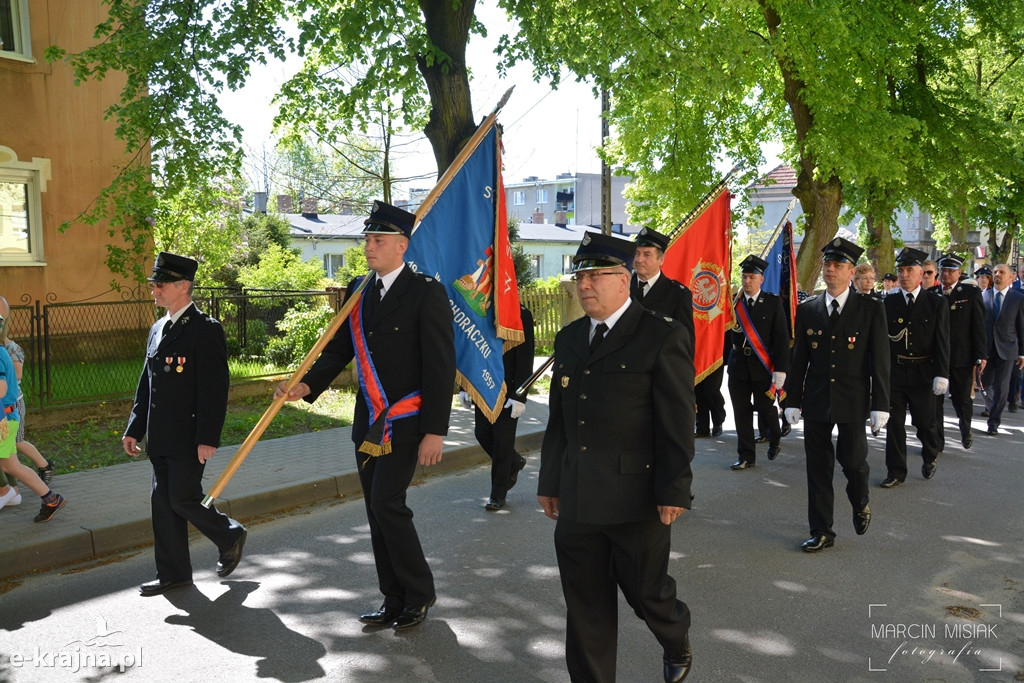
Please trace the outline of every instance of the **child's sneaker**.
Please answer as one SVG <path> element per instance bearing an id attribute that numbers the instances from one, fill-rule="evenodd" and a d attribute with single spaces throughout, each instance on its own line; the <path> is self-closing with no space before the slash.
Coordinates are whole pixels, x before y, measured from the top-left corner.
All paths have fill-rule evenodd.
<path id="1" fill-rule="evenodd" d="M 0 495 L 0 508 L 7 506 L 18 505 L 21 501 L 21 496 L 17 489 L 11 486 L 6 494 Z"/>
<path id="2" fill-rule="evenodd" d="M 59 494 L 55 494 L 57 498 L 56 502 L 51 505 L 44 503 L 42 505 L 40 511 L 34 519 L 35 522 L 48 522 L 56 513 L 56 512 L 65 506 L 67 502 L 66 498 Z"/>
<path id="3" fill-rule="evenodd" d="M 47 463 L 45 467 L 37 468 L 38 476 L 48 487 L 52 481 L 54 474 L 54 465 L 51 460 L 47 459 Z"/>

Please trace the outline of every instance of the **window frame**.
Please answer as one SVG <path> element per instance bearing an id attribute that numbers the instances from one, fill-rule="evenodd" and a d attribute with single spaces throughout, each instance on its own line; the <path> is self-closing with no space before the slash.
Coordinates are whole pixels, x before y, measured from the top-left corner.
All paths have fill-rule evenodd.
<path id="1" fill-rule="evenodd" d="M 537 204 L 545 204 L 549 203 L 549 190 L 545 188 L 538 188 L 536 192 L 537 192 Z"/>
<path id="2" fill-rule="evenodd" d="M 525 190 L 511 190 L 512 198 L 512 204 L 516 206 L 521 206 L 525 205 Z"/>
<path id="3" fill-rule="evenodd" d="M 28 189 L 26 210 L 28 222 L 29 251 L 25 253 L 10 253 L 0 252 L 0 266 L 46 266 L 45 253 L 42 204 L 41 197 L 51 176 L 50 159 L 33 158 L 31 162 L 18 161 L 17 155 L 9 148 L 0 145 L 0 182 L 26 185 Z"/>
<path id="4" fill-rule="evenodd" d="M 36 63 L 32 53 L 32 45 L 29 15 L 28 0 L 10 0 L 12 15 L 12 30 L 16 43 L 12 50 L 0 49 L 0 58 Z M 20 39 L 21 44 L 20 49 L 17 43 Z"/>

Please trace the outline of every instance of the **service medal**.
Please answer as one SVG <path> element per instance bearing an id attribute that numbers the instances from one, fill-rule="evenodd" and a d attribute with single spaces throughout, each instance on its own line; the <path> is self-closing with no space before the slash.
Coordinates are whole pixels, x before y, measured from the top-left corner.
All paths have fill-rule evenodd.
<path id="1" fill-rule="evenodd" d="M 816 341 L 812 341 L 811 344 L 811 348 L 813 349 L 817 349 L 818 347 L 818 342 Z"/>
<path id="2" fill-rule="evenodd" d="M 183 366 L 186 362 L 186 358 L 184 357 L 178 357 L 178 365 L 176 369 L 176 372 L 181 373 L 183 372 Z"/>
<path id="3" fill-rule="evenodd" d="M 561 384 L 562 388 L 567 388 L 569 384 L 569 377 L 564 375 L 561 379 Z"/>

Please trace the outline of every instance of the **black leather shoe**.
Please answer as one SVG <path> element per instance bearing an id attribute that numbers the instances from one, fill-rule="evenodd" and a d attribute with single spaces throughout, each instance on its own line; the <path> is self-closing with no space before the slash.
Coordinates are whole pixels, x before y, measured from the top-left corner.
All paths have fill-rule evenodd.
<path id="1" fill-rule="evenodd" d="M 710 436 L 710 431 L 695 430 L 695 438 L 705 438 Z"/>
<path id="2" fill-rule="evenodd" d="M 508 488 L 510 490 L 516 485 L 518 478 L 519 472 L 524 469 L 527 463 L 526 458 L 516 453 L 519 458 L 519 462 L 517 464 L 512 470 L 510 478 L 510 482 Z"/>
<path id="3" fill-rule="evenodd" d="M 998 435 L 998 428 L 994 427 L 988 427 L 987 432 L 988 435 Z"/>
<path id="4" fill-rule="evenodd" d="M 898 487 L 903 485 L 903 482 L 895 478 L 896 477 L 889 476 L 882 481 L 880 485 L 883 488 L 889 489 Z"/>
<path id="5" fill-rule="evenodd" d="M 934 476 L 938 465 L 934 462 L 929 463 L 923 463 L 922 468 L 922 476 L 927 480 L 932 479 Z"/>
<path id="6" fill-rule="evenodd" d="M 866 505 L 862 510 L 853 512 L 853 524 L 857 535 L 863 535 L 868 529 L 871 519 L 871 512 L 869 506 Z"/>
<path id="7" fill-rule="evenodd" d="M 990 417 L 990 412 L 986 409 L 987 410 L 983 410 L 980 414 L 981 417 L 986 417 L 984 418 Z"/>
<path id="8" fill-rule="evenodd" d="M 664 681 L 667 683 L 681 683 L 687 676 L 690 670 L 692 662 L 692 651 L 687 634 L 684 638 L 682 646 L 679 652 L 671 655 L 666 654 L 663 658 L 664 666 Z"/>
<path id="9" fill-rule="evenodd" d="M 779 442 L 775 442 L 770 445 L 767 453 L 767 457 L 770 462 L 775 459 L 779 454 L 781 450 L 781 445 Z"/>
<path id="10" fill-rule="evenodd" d="M 242 552 L 247 536 L 247 530 L 243 527 L 240 535 L 234 544 L 225 552 L 221 554 L 217 564 L 217 575 L 222 578 L 226 577 L 232 573 L 239 563 L 242 556 Z"/>
<path id="11" fill-rule="evenodd" d="M 790 434 L 792 429 L 792 425 L 788 422 L 783 422 L 781 429 L 781 435 L 784 437 Z"/>
<path id="12" fill-rule="evenodd" d="M 801 548 L 804 552 L 813 553 L 819 552 L 834 545 L 834 540 L 828 536 L 823 534 L 819 534 L 809 539 L 802 544 Z"/>
<path id="13" fill-rule="evenodd" d="M 711 436 L 714 437 L 721 436 L 723 432 L 722 424 L 717 424 L 719 425 L 714 425 L 711 432 Z"/>
<path id="14" fill-rule="evenodd" d="M 755 466 L 755 463 L 743 460 L 739 460 L 730 466 L 732 470 L 742 470 L 756 467 Z"/>
<path id="15" fill-rule="evenodd" d="M 1007 409 L 1012 413 L 1016 413 L 1018 408 L 1016 403 L 1010 403 L 1007 405 Z"/>
<path id="16" fill-rule="evenodd" d="M 507 501 L 503 498 L 488 498 L 484 506 L 486 510 L 491 511 L 496 511 L 502 509 L 505 505 Z"/>
<path id="17" fill-rule="evenodd" d="M 397 618 L 394 624 L 394 630 L 400 630 L 418 626 L 426 619 L 428 610 L 436 602 L 436 597 L 431 599 L 428 603 L 418 607 L 406 606 Z"/>
<path id="18" fill-rule="evenodd" d="M 767 443 L 769 440 L 769 436 L 760 435 L 755 439 L 755 443 Z"/>
<path id="19" fill-rule="evenodd" d="M 385 602 L 378 610 L 364 614 L 359 617 L 359 621 L 370 626 L 385 627 L 391 626 L 402 612 L 402 608 L 398 606 L 390 607 Z"/>
<path id="20" fill-rule="evenodd" d="M 185 587 L 194 585 L 192 580 L 174 581 L 155 580 L 140 585 L 140 595 L 147 597 L 158 595 L 174 589 Z"/>
<path id="21" fill-rule="evenodd" d="M 970 449 L 973 443 L 973 432 L 968 432 L 967 434 L 962 436 L 962 445 L 965 450 Z"/>

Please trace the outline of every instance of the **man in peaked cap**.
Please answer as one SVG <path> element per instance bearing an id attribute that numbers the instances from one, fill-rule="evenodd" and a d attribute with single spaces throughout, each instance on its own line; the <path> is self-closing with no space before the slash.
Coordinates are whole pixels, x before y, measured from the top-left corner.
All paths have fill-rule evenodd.
<path id="1" fill-rule="evenodd" d="M 974 372 L 986 357 L 985 313 L 982 292 L 976 285 L 966 282 L 960 282 L 963 260 L 957 254 L 947 253 L 938 260 L 942 291 L 949 309 L 950 358 L 949 369 L 949 390 L 951 401 L 958 419 L 962 445 L 966 449 L 972 448 L 973 436 L 971 425 L 973 414 L 973 404 L 971 396 Z M 945 449 L 943 409 L 944 394 L 936 397 L 936 423 L 940 451 Z"/>
<path id="2" fill-rule="evenodd" d="M 669 241 L 668 237 L 645 226 L 636 236 L 636 249 L 633 262 L 633 275 L 630 282 L 630 296 L 646 308 L 656 311 L 681 322 L 693 337 L 694 333 L 692 298 L 690 290 L 683 284 L 670 278 L 661 271 Z"/>
<path id="3" fill-rule="evenodd" d="M 777 412 L 774 407 L 775 393 L 783 388 L 789 363 L 789 335 L 781 297 L 761 290 L 768 262 L 758 256 L 748 255 L 740 264 L 742 275 L 742 291 L 735 304 L 736 326 L 728 333 L 731 346 L 728 362 L 728 386 L 736 423 L 738 460 L 730 466 L 734 471 L 755 467 L 756 455 L 753 418 L 756 410 L 761 425 L 766 428 L 769 440 L 768 459 L 773 461 L 780 451 L 781 430 Z"/>
<path id="4" fill-rule="evenodd" d="M 887 475 L 880 484 L 884 489 L 902 486 L 907 476 L 907 440 L 905 422 L 908 408 L 922 446 L 922 477 L 931 480 L 937 469 L 936 459 L 939 451 L 934 397 L 944 395 L 948 387 L 949 367 L 949 310 L 945 300 L 934 292 L 925 290 L 922 285 L 923 269 L 927 256 L 924 252 L 906 246 L 897 256 L 897 272 L 900 282 L 900 290 L 884 299 L 890 347 L 890 416 L 886 430 L 886 459 Z"/>
<path id="5" fill-rule="evenodd" d="M 138 443 L 146 437 L 148 454 L 154 473 L 151 499 L 157 579 L 140 585 L 141 595 L 150 596 L 193 584 L 188 542 L 188 522 L 206 536 L 219 548 L 218 577 L 228 577 L 239 563 L 247 534 L 245 527 L 212 507 L 203 507 L 202 478 L 206 462 L 212 458 L 219 444 L 227 407 L 229 376 L 225 335 L 220 323 L 198 309 L 191 299 L 197 261 L 163 251 L 157 257 L 149 282 L 156 305 L 166 308 L 166 314 L 151 327 L 147 344 L 147 356 L 122 444 L 126 453 L 133 458 L 143 452 Z"/>
<path id="6" fill-rule="evenodd" d="M 800 548 L 814 554 L 834 545 L 833 515 L 834 495 L 832 484 L 835 461 L 839 462 L 848 481 L 846 491 L 853 510 L 853 526 L 858 535 L 865 533 L 870 523 L 867 447 L 865 419 L 870 416 L 872 430 L 877 431 L 887 422 L 889 403 L 889 362 L 883 302 L 852 291 L 850 282 L 863 249 L 847 240 L 838 237 L 823 248 L 823 276 L 826 286 L 825 294 L 810 298 L 798 306 L 795 327 L 795 344 L 786 383 L 785 417 L 794 426 L 804 417 L 805 447 L 808 488 L 808 512 L 811 536 Z M 837 425 L 838 435 L 834 449 L 831 434 Z"/>
<path id="7" fill-rule="evenodd" d="M 447 434 L 456 369 L 452 317 L 446 288 L 434 279 L 412 271 L 403 260 L 415 222 L 415 215 L 378 200 L 365 224 L 365 253 L 372 277 L 351 317 L 345 322 L 301 381 L 287 395 L 287 400 L 314 401 L 355 357 L 362 391 L 358 395 L 353 419 L 352 438 L 357 447 L 356 462 L 370 529 L 371 542 L 383 605 L 359 617 L 362 623 L 376 627 L 406 629 L 422 624 L 436 598 L 434 581 L 413 522 L 413 513 L 406 504 L 406 492 L 418 465 L 429 466 L 442 461 L 443 436 Z M 274 395 L 285 396 L 285 382 L 279 385 Z M 354 292 L 358 280 L 349 284 L 348 293 Z"/>
<path id="8" fill-rule="evenodd" d="M 886 296 L 894 291 L 898 290 L 898 277 L 893 273 L 886 273 L 883 278 L 883 290 L 882 295 Z"/>
<path id="9" fill-rule="evenodd" d="M 688 635 L 690 615 L 687 605 L 676 598 L 676 583 L 668 573 L 672 522 L 691 506 L 691 461 L 694 454 L 694 393 L 693 338 L 682 324 L 630 300 L 629 282 L 635 244 L 614 237 L 587 232 L 573 260 L 578 298 L 586 315 L 563 328 L 556 336 L 548 423 L 542 446 L 538 499 L 546 516 L 556 521 L 554 540 L 567 611 L 566 662 L 572 680 L 609 681 L 616 680 L 617 588 L 661 643 L 665 681 L 681 681 L 688 674 L 692 658 Z"/>

